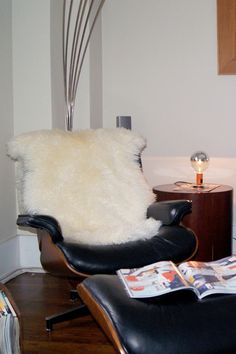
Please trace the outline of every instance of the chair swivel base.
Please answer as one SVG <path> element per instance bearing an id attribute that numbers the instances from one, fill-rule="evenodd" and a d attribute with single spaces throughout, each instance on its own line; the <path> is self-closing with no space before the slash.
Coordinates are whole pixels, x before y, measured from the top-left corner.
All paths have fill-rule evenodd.
<path id="1" fill-rule="evenodd" d="M 46 330 L 48 331 L 52 331 L 53 329 L 53 325 L 57 323 L 59 323 L 77 318 L 85 316 L 89 314 L 89 311 L 86 305 L 84 304 L 82 304 L 78 306 L 63 312 L 46 317 Z"/>

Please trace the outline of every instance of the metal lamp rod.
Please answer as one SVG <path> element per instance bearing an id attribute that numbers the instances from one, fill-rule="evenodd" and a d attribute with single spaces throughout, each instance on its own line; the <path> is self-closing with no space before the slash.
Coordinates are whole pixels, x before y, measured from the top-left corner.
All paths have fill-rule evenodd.
<path id="1" fill-rule="evenodd" d="M 100 0 L 89 30 L 88 29 L 88 24 L 91 17 L 94 0 L 80 0 L 78 6 L 74 28 L 72 29 L 71 19 L 73 11 L 73 0 L 64 0 L 63 3 L 63 34 L 62 39 L 63 61 L 64 89 L 64 93 L 67 113 L 66 114 L 66 130 L 72 130 L 73 124 L 73 119 L 74 105 L 83 63 L 91 35 L 99 13 L 105 1 L 106 0 Z M 69 45 L 71 30 L 73 36 L 71 45 Z M 68 12 L 66 4 L 69 1 L 69 5 Z M 87 39 L 85 40 L 86 32 L 87 34 Z"/>

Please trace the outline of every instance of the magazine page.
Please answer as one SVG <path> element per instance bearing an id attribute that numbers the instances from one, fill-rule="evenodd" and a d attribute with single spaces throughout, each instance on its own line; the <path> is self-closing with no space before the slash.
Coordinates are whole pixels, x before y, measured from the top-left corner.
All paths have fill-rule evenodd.
<path id="1" fill-rule="evenodd" d="M 150 297 L 161 295 L 169 292 L 184 289 L 189 288 L 189 284 L 185 280 L 177 268 L 172 262 L 168 261 L 162 261 L 140 268 L 126 269 L 122 269 L 117 272 L 118 275 L 124 284 L 130 296 L 135 298 Z"/>
<path id="2" fill-rule="evenodd" d="M 197 289 L 201 298 L 208 295 L 215 293 L 236 293 L 236 256 L 230 256 L 216 261 L 208 262 L 190 261 L 182 264 L 177 267 L 181 272 L 187 281 Z"/>

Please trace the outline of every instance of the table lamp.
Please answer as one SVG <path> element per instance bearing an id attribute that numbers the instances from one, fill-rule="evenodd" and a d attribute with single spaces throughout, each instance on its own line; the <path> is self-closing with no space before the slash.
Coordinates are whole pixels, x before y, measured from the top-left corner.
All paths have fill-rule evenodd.
<path id="1" fill-rule="evenodd" d="M 204 188 L 203 183 L 203 171 L 204 171 L 208 168 L 209 162 L 209 158 L 207 154 L 205 152 L 201 151 L 198 151 L 193 154 L 192 155 L 190 159 L 191 163 L 192 166 L 196 173 L 196 187 L 199 187 Z"/>

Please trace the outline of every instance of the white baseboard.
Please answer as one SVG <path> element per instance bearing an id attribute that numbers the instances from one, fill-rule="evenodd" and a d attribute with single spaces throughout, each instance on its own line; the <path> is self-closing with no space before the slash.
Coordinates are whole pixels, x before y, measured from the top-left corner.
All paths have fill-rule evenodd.
<path id="1" fill-rule="evenodd" d="M 20 268 L 22 269 L 17 269 L 13 271 L 3 275 L 0 275 L 0 282 L 4 284 L 18 276 L 24 273 L 45 273 L 45 271 L 41 268 Z"/>
<path id="2" fill-rule="evenodd" d="M 36 235 L 18 235 L 0 244 L 0 282 L 4 283 L 25 272 L 43 272 L 40 261 L 40 253 L 38 247 L 38 243 Z"/>
<path id="3" fill-rule="evenodd" d="M 7 275 L 13 273 L 15 270 L 20 268 L 20 260 L 19 243 L 19 239 L 18 237 L 14 237 L 0 244 L 0 260 L 1 258 L 0 265 L 0 281 L 4 282 L 4 279 L 7 278 Z"/>

